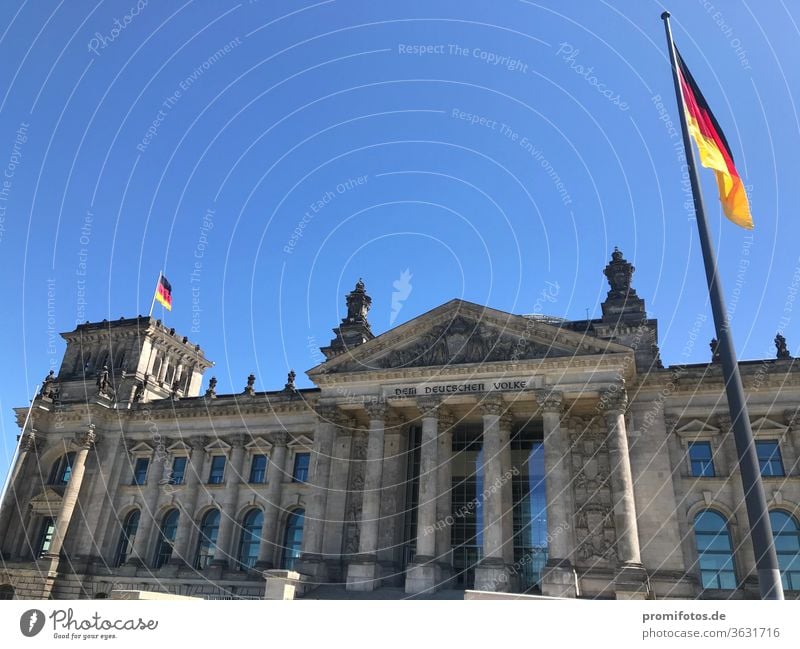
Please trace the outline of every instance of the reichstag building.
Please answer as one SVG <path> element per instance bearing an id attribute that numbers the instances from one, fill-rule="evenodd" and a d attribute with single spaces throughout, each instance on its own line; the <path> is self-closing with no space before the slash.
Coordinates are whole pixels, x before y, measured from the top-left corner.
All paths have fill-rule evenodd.
<path id="1" fill-rule="evenodd" d="M 26 422 L 28 407 L 16 409 L 22 433 L 0 519 L 0 598 L 102 598 L 114 590 L 152 591 L 213 599 L 245 599 L 287 595 L 299 598 L 463 597 L 466 590 L 591 599 L 758 598 L 758 586 L 720 365 L 712 347 L 707 363 L 664 367 L 658 352 L 658 326 L 631 284 L 634 268 L 616 249 L 604 271 L 610 287 L 600 318 L 577 321 L 508 313 L 456 299 L 377 336 L 367 322 L 371 300 L 361 280 L 346 297 L 347 310 L 319 364 L 306 372 L 315 388 L 296 389 L 294 372 L 280 389 L 261 392 L 251 374 L 238 394 L 218 394 L 201 347 L 149 316 L 83 324 L 63 335 L 67 347 L 59 371 L 47 377 Z M 740 363 L 787 597 L 800 597 L 800 373 L 779 334 L 774 358 Z"/>

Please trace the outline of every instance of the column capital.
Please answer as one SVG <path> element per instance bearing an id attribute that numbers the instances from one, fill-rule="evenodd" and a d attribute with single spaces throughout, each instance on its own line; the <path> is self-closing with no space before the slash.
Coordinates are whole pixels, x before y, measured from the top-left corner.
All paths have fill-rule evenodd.
<path id="1" fill-rule="evenodd" d="M 732 421 L 729 413 L 720 413 L 715 416 L 718 428 L 724 433 L 730 430 L 732 426 Z"/>
<path id="2" fill-rule="evenodd" d="M 90 424 L 87 430 L 83 433 L 76 435 L 76 439 L 75 442 L 78 447 L 82 449 L 89 449 L 97 442 L 97 435 L 95 432 L 95 428 L 94 424 Z"/>
<path id="3" fill-rule="evenodd" d="M 338 425 L 341 421 L 342 414 L 336 403 L 317 403 L 313 409 L 320 421 Z"/>
<path id="4" fill-rule="evenodd" d="M 440 433 L 447 433 L 452 432 L 452 428 L 455 422 L 455 416 L 451 410 L 444 408 L 439 409 L 438 425 Z"/>
<path id="5" fill-rule="evenodd" d="M 432 396 L 425 396 L 423 397 L 418 397 L 416 401 L 418 407 L 421 412 L 423 417 L 433 417 L 435 418 L 439 416 L 439 411 L 442 401 L 440 397 Z"/>
<path id="6" fill-rule="evenodd" d="M 240 447 L 244 446 L 247 441 L 250 437 L 249 435 L 241 433 L 237 434 L 233 434 L 228 437 L 228 442 L 232 448 Z"/>
<path id="7" fill-rule="evenodd" d="M 561 414 L 563 410 L 563 393 L 555 391 L 539 390 L 535 392 L 536 399 L 539 405 L 540 409 L 544 412 L 556 413 Z"/>
<path id="8" fill-rule="evenodd" d="M 23 434 L 22 433 L 20 444 L 20 450 L 24 452 L 35 451 L 39 448 L 40 442 L 37 436 L 37 431 L 34 429 L 30 429 Z"/>
<path id="9" fill-rule="evenodd" d="M 390 409 L 389 405 L 384 402 L 368 402 L 364 404 L 364 408 L 368 414 L 370 420 L 384 420 L 388 417 Z"/>
<path id="10" fill-rule="evenodd" d="M 614 384 L 602 393 L 599 404 L 599 408 L 606 414 L 613 415 L 623 413 L 627 410 L 628 402 L 627 393 L 623 384 Z"/>
<path id="11" fill-rule="evenodd" d="M 800 426 L 800 408 L 795 409 L 787 409 L 783 411 L 784 419 L 787 425 L 790 429 L 795 430 Z"/>
<path id="12" fill-rule="evenodd" d="M 204 435 L 199 437 L 194 437 L 189 440 L 188 445 L 195 451 L 204 450 L 208 444 L 208 440 Z"/>
<path id="13" fill-rule="evenodd" d="M 271 442 L 274 446 L 286 446 L 288 442 L 289 436 L 285 431 L 277 431 L 270 434 L 269 438 Z"/>
<path id="14" fill-rule="evenodd" d="M 483 415 L 502 415 L 506 408 L 500 395 L 494 395 L 490 394 L 483 398 L 478 405 Z"/>
<path id="15" fill-rule="evenodd" d="M 665 430 L 668 436 L 676 430 L 678 422 L 678 419 L 674 417 L 664 417 Z"/>

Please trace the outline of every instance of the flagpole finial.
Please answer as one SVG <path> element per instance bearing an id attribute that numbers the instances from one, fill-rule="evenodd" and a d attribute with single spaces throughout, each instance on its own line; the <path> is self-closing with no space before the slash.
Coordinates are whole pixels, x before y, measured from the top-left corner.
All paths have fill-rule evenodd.
<path id="1" fill-rule="evenodd" d="M 669 11 L 664 11 L 661 15 L 662 20 L 667 20 L 671 15 Z"/>

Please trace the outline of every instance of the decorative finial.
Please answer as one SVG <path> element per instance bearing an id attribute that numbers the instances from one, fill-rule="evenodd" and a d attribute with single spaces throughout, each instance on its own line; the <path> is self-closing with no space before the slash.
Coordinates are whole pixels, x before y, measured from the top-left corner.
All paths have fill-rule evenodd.
<path id="1" fill-rule="evenodd" d="M 256 378 L 254 374 L 251 373 L 247 379 L 247 384 L 243 392 L 252 396 L 255 394 L 254 386 Z"/>
<path id="2" fill-rule="evenodd" d="M 295 392 L 296 390 L 295 384 L 296 374 L 293 369 L 288 372 L 287 379 L 284 390 L 286 391 Z"/>
<path id="3" fill-rule="evenodd" d="M 211 376 L 208 387 L 205 393 L 205 398 L 216 398 L 216 393 L 215 389 L 218 381 L 215 376 Z"/>

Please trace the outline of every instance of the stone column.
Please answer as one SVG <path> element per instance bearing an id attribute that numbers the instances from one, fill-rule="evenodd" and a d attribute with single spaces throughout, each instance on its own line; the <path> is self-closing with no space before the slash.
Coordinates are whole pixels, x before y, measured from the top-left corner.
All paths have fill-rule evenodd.
<path id="1" fill-rule="evenodd" d="M 647 577 L 641 562 L 632 473 L 629 454 L 625 417 L 627 406 L 627 396 L 624 386 L 614 386 L 604 393 L 600 404 L 605 413 L 608 435 L 607 440 L 611 470 L 612 498 L 617 541 L 616 546 L 618 565 L 615 577 L 615 590 L 618 599 L 645 599 L 648 591 Z"/>
<path id="2" fill-rule="evenodd" d="M 385 423 L 388 407 L 383 403 L 373 403 L 365 405 L 369 418 L 369 426 L 359 538 L 359 558 L 348 565 L 347 582 L 347 590 L 372 591 L 380 586 L 380 569 L 377 561 L 378 535 L 380 515 L 385 433 Z"/>
<path id="3" fill-rule="evenodd" d="M 489 395 L 480 403 L 483 421 L 483 557 L 475 569 L 475 589 L 487 591 L 508 591 L 508 571 L 503 557 L 502 490 L 503 480 L 501 458 L 502 439 L 500 418 L 504 410 L 502 398 L 497 395 Z"/>
<path id="4" fill-rule="evenodd" d="M 205 455 L 205 446 L 209 443 L 205 437 L 190 439 L 189 444 L 192 448 L 189 466 L 185 474 L 185 485 L 183 496 L 179 501 L 180 513 L 173 554 L 169 562 L 170 565 L 179 567 L 192 566 L 193 560 L 191 544 L 192 533 L 195 528 L 194 514 L 198 498 L 199 487 L 202 480 L 201 473 L 204 467 Z"/>
<path id="5" fill-rule="evenodd" d="M 282 483 L 284 482 L 288 435 L 283 432 L 275 432 L 271 436 L 273 446 L 268 466 L 267 497 L 258 560 L 256 564 L 257 569 L 270 569 L 274 567 L 275 555 L 275 548 L 281 546 L 281 541 L 278 537 L 277 525 L 281 502 Z"/>
<path id="6" fill-rule="evenodd" d="M 322 557 L 322 548 L 331 460 L 337 424 L 340 418 L 338 408 L 334 405 L 319 405 L 316 410 L 318 418 L 314 435 L 314 445 L 311 460 L 309 480 L 312 490 L 305 515 L 302 552 L 299 570 L 313 578 L 317 584 L 323 582 L 327 579 L 327 568 Z"/>
<path id="7" fill-rule="evenodd" d="M 543 422 L 543 439 L 548 547 L 548 557 L 543 576 L 542 591 L 545 596 L 576 598 L 579 593 L 576 572 L 571 562 L 573 549 L 571 541 L 572 537 L 573 498 L 571 481 L 568 433 L 560 428 L 563 409 L 562 394 L 551 392 L 537 395 Z"/>
<path id="8" fill-rule="evenodd" d="M 439 571 L 435 561 L 435 529 L 438 492 L 437 473 L 439 400 L 435 398 L 419 398 L 416 403 L 422 414 L 422 427 L 420 459 L 419 492 L 417 514 L 417 527 L 416 550 L 413 562 L 409 565 L 406 576 L 405 593 L 433 592 L 439 580 Z"/>
<path id="9" fill-rule="evenodd" d="M 441 411 L 439 416 L 438 425 L 439 434 L 438 439 L 437 501 L 436 520 L 436 557 L 441 573 L 441 580 L 443 585 L 452 579 L 452 554 L 451 549 L 452 521 L 452 430 L 455 420 L 451 413 L 446 411 Z"/>
<path id="10" fill-rule="evenodd" d="M 232 447 L 225 474 L 225 486 L 223 494 L 219 500 L 220 510 L 220 522 L 214 559 L 212 565 L 226 569 L 231 565 L 229 561 L 236 559 L 236 551 L 230 547 L 232 540 L 232 532 L 238 508 L 239 487 L 243 470 L 244 446 L 247 439 L 246 435 L 235 435 L 229 440 Z"/>
<path id="11" fill-rule="evenodd" d="M 36 451 L 38 441 L 35 429 L 30 429 L 22 434 L 19 446 L 19 452 L 9 479 L 5 502 L 0 503 L 0 554 L 7 557 L 9 555 L 3 552 L 3 547 L 8 540 L 7 531 L 10 525 L 13 512 L 17 512 L 17 517 L 20 526 L 22 522 L 21 510 L 18 504 L 20 500 L 17 482 L 22 474 L 29 453 Z"/>
<path id="12" fill-rule="evenodd" d="M 86 459 L 89 451 L 94 445 L 96 441 L 96 435 L 94 431 L 94 425 L 90 425 L 88 431 L 82 434 L 75 442 L 77 448 L 72 465 L 70 477 L 63 495 L 60 510 L 57 517 L 51 545 L 46 557 L 53 559 L 59 557 L 77 501 L 84 476 Z"/>

